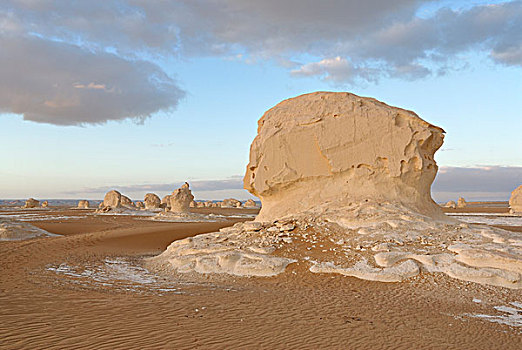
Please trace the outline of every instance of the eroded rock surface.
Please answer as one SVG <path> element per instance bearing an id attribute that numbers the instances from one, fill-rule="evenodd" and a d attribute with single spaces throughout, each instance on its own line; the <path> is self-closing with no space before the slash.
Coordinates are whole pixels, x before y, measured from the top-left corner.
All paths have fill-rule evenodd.
<path id="1" fill-rule="evenodd" d="M 459 198 L 456 205 L 458 209 L 459 208 L 465 208 L 467 206 L 467 202 L 466 201 L 463 197 L 459 197 Z"/>
<path id="2" fill-rule="evenodd" d="M 169 200 L 170 207 L 169 211 L 176 213 L 185 213 L 189 212 L 190 204 L 194 198 L 189 187 L 189 185 L 186 181 L 179 189 L 177 189 L 170 195 Z"/>
<path id="3" fill-rule="evenodd" d="M 226 208 L 234 208 L 241 207 L 241 203 L 239 200 L 232 198 L 227 198 L 229 199 L 224 199 L 221 204 L 221 207 Z"/>
<path id="4" fill-rule="evenodd" d="M 24 205 L 23 208 L 34 208 L 38 207 L 40 203 L 39 201 L 34 199 L 35 198 L 30 198 L 26 200 Z"/>
<path id="5" fill-rule="evenodd" d="M 143 204 L 144 202 L 145 209 L 149 210 L 152 209 L 159 209 L 161 204 L 161 202 L 160 197 L 153 193 L 147 193 L 144 198 Z"/>
<path id="6" fill-rule="evenodd" d="M 78 203 L 77 207 L 80 208 L 84 209 L 88 209 L 89 207 L 89 201 L 85 200 L 80 200 Z"/>
<path id="7" fill-rule="evenodd" d="M 285 100 L 266 112 L 258 123 L 258 134 L 251 145 L 249 162 L 244 180 L 244 188 L 262 200 L 262 207 L 257 220 L 268 220 L 310 209 L 321 203 L 331 203 L 331 207 L 340 207 L 350 202 L 370 200 L 399 202 L 405 206 L 434 217 L 442 218 L 442 212 L 430 197 L 430 188 L 438 168 L 432 156 L 443 143 L 443 130 L 424 121 L 411 111 L 389 106 L 374 99 L 360 97 L 350 93 L 318 92 Z"/>
<path id="8" fill-rule="evenodd" d="M 522 214 L 522 185 L 521 185 L 515 189 L 511 194 L 509 201 L 510 211 L 517 214 Z"/>
<path id="9" fill-rule="evenodd" d="M 443 206 L 447 208 L 451 208 L 453 209 L 457 208 L 457 205 L 455 201 L 451 200 L 447 202 L 447 203 Z"/>
<path id="10" fill-rule="evenodd" d="M 246 201 L 245 202 L 243 205 L 245 208 L 253 208 L 257 207 L 257 205 L 254 200 L 250 199 Z"/>

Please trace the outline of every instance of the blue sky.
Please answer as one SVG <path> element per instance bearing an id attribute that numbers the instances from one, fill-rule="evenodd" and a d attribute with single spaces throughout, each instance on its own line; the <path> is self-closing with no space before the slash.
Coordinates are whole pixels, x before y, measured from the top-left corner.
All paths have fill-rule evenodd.
<path id="1" fill-rule="evenodd" d="M 186 179 L 190 181 L 198 199 L 216 199 L 231 196 L 249 199 L 249 194 L 240 188 L 251 142 L 255 136 L 258 118 L 268 109 L 284 99 L 316 90 L 348 91 L 414 111 L 424 119 L 447 130 L 445 142 L 435 159 L 443 170 L 433 188 L 437 200 L 452 199 L 460 194 L 472 199 L 505 199 L 522 180 L 522 43 L 522 2 L 458 1 L 427 2 L 403 0 L 395 4 L 374 0 L 358 6 L 356 1 L 325 1 L 325 14 L 314 8 L 313 2 L 268 1 L 260 5 L 229 1 L 205 1 L 157 3 L 119 1 L 85 2 L 80 9 L 62 1 L 7 1 L 0 6 L 0 40 L 5 48 L 0 54 L 0 125 L 0 160 L 0 198 L 101 198 L 108 188 L 118 188 L 137 200 L 150 190 L 165 195 Z M 58 27 L 49 19 L 58 16 L 70 19 Z M 128 18 L 111 21 L 119 10 Z M 357 15 L 376 24 L 357 23 Z M 297 4 L 303 5 L 299 11 L 290 11 Z M 333 16 L 345 10 L 346 18 Z M 271 22 L 274 30 L 262 27 Z M 171 11 L 185 15 L 167 16 Z M 478 181 L 470 185 L 469 175 Z M 337 25 L 341 34 L 331 30 Z"/>

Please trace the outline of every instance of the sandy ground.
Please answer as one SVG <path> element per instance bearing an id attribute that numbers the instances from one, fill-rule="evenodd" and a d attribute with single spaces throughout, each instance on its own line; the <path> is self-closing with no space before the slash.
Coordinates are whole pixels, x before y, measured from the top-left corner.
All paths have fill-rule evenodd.
<path id="1" fill-rule="evenodd" d="M 307 271 L 307 266 L 292 264 L 281 276 L 266 278 L 244 278 L 221 275 L 200 275 L 158 276 L 144 269 L 142 259 L 162 252 L 171 241 L 201 233 L 214 231 L 237 222 L 251 219 L 236 214 L 254 214 L 254 210 L 218 209 L 214 213 L 224 215 L 219 222 L 182 223 L 156 222 L 133 216 L 93 216 L 91 210 L 53 210 L 25 212 L 38 214 L 30 224 L 62 236 L 12 242 L 0 242 L 0 349 L 243 349 L 247 348 L 282 349 L 522 349 L 522 328 L 499 323 L 507 313 L 505 308 L 522 301 L 522 291 L 463 282 L 440 275 L 425 274 L 402 283 L 386 283 L 365 281 L 350 277 L 313 274 Z M 512 230 L 520 232 L 522 227 L 509 226 Z M 479 208 L 483 214 L 489 208 Z"/>

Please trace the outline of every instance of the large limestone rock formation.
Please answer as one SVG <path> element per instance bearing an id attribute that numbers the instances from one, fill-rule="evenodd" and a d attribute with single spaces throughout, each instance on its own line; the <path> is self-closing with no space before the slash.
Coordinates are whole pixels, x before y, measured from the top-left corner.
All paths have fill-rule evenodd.
<path id="1" fill-rule="evenodd" d="M 89 207 L 89 201 L 85 200 L 80 200 L 78 203 L 78 208 L 84 209 L 88 209 Z"/>
<path id="2" fill-rule="evenodd" d="M 149 210 L 152 209 L 156 209 L 160 208 L 161 202 L 160 198 L 155 194 L 153 193 L 147 193 L 144 198 L 144 201 L 145 209 Z"/>
<path id="3" fill-rule="evenodd" d="M 443 142 L 443 130 L 424 121 L 412 112 L 389 106 L 374 99 L 364 98 L 352 94 L 319 92 L 286 100 L 269 110 L 259 121 L 258 133 L 251 147 L 250 159 L 244 180 L 245 188 L 262 200 L 262 208 L 255 221 L 237 223 L 218 232 L 199 235 L 172 243 L 164 253 L 151 260 L 151 268 L 170 269 L 180 273 L 190 272 L 258 276 L 271 276 L 283 272 L 288 264 L 298 262 L 312 273 L 335 273 L 384 282 L 399 282 L 423 273 L 441 273 L 457 279 L 512 288 L 522 288 L 522 234 L 489 226 L 462 223 L 445 216 L 439 206 L 431 199 L 430 186 L 437 172 L 433 155 Z"/>
<path id="4" fill-rule="evenodd" d="M 374 200 L 379 202 L 392 201 L 434 217 L 442 217 L 442 211 L 430 197 L 430 187 L 438 169 L 433 157 L 434 153 L 442 144 L 444 136 L 441 128 L 432 125 L 421 119 L 413 112 L 390 106 L 371 98 L 364 98 L 348 93 L 317 92 L 285 100 L 266 112 L 258 123 L 258 134 L 251 145 L 250 159 L 244 179 L 244 188 L 262 200 L 262 208 L 257 220 L 266 220 L 297 213 L 323 205 L 339 207 L 357 201 Z"/>
<path id="5" fill-rule="evenodd" d="M 34 208 L 38 207 L 40 203 L 39 201 L 34 199 L 35 198 L 30 198 L 26 200 L 24 205 L 23 208 Z"/>
<path id="6" fill-rule="evenodd" d="M 190 204 L 194 198 L 190 190 L 189 185 L 186 181 L 180 188 L 176 190 L 171 194 L 169 198 L 170 207 L 169 211 L 177 213 L 185 213 L 189 212 Z"/>
<path id="7" fill-rule="evenodd" d="M 519 214 L 518 213 L 522 214 L 522 185 L 521 185 L 515 189 L 511 194 L 511 196 L 509 200 L 510 212 Z"/>

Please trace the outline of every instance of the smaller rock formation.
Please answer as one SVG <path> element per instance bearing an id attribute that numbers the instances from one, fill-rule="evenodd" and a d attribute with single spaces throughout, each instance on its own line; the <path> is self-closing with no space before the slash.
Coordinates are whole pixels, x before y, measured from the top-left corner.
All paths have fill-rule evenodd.
<path id="1" fill-rule="evenodd" d="M 152 209 L 159 209 L 162 202 L 158 196 L 156 194 L 152 193 L 147 193 L 144 198 L 144 201 L 145 209 L 149 210 Z"/>
<path id="2" fill-rule="evenodd" d="M 107 192 L 105 196 L 102 204 L 102 208 L 117 208 L 121 207 L 121 200 L 122 196 L 121 193 L 115 190 L 110 190 L 112 191 Z"/>
<path id="3" fill-rule="evenodd" d="M 457 207 L 457 203 L 456 205 L 455 201 L 451 200 L 452 201 L 448 201 L 444 206 L 446 208 L 450 208 L 455 209 Z"/>
<path id="4" fill-rule="evenodd" d="M 206 206 L 205 202 L 196 202 L 196 207 L 199 208 L 205 208 Z"/>
<path id="5" fill-rule="evenodd" d="M 225 199 L 221 204 L 221 207 L 224 208 L 235 208 L 239 206 L 240 207 L 241 207 L 241 203 L 239 200 L 232 198 L 227 198 L 229 199 Z"/>
<path id="6" fill-rule="evenodd" d="M 510 212 L 516 214 L 520 213 L 521 215 L 522 213 L 522 185 L 519 185 L 511 194 L 511 196 L 509 200 Z"/>
<path id="7" fill-rule="evenodd" d="M 189 189 L 189 185 L 186 181 L 180 188 L 176 190 L 171 194 L 169 199 L 170 207 L 170 212 L 180 213 L 184 213 L 189 212 L 190 204 L 193 201 L 194 197 Z"/>
<path id="8" fill-rule="evenodd" d="M 198 205 L 196 201 L 193 200 L 190 204 L 189 207 L 192 208 L 197 208 Z"/>
<path id="9" fill-rule="evenodd" d="M 125 207 L 132 208 L 134 208 L 134 204 L 130 198 L 124 195 L 121 195 L 121 205 Z"/>
<path id="10" fill-rule="evenodd" d="M 254 200 L 250 199 L 244 202 L 243 207 L 248 208 L 253 208 L 257 207 L 257 206 Z"/>
<path id="11" fill-rule="evenodd" d="M 39 201 L 34 199 L 35 198 L 28 198 L 30 199 L 26 200 L 25 205 L 24 204 L 23 208 L 34 208 L 38 207 L 40 203 Z"/>
<path id="12" fill-rule="evenodd" d="M 78 208 L 84 209 L 88 209 L 89 207 L 89 202 L 86 200 L 80 200 L 78 203 Z"/>
<path id="13" fill-rule="evenodd" d="M 144 203 L 140 201 L 136 201 L 138 202 L 135 202 L 135 207 L 139 209 L 144 209 L 145 207 Z"/>
<path id="14" fill-rule="evenodd" d="M 170 207 L 170 196 L 172 195 L 167 195 L 163 197 L 160 204 L 160 208 L 169 209 Z"/>
<path id="15" fill-rule="evenodd" d="M 43 208 L 47 208 L 48 206 L 48 201 L 46 201 L 48 200 L 44 201 L 41 203 L 41 207 Z"/>
<path id="16" fill-rule="evenodd" d="M 459 197 L 458 201 L 457 202 L 457 208 L 465 208 L 467 206 L 467 202 L 466 201 L 463 197 Z"/>

